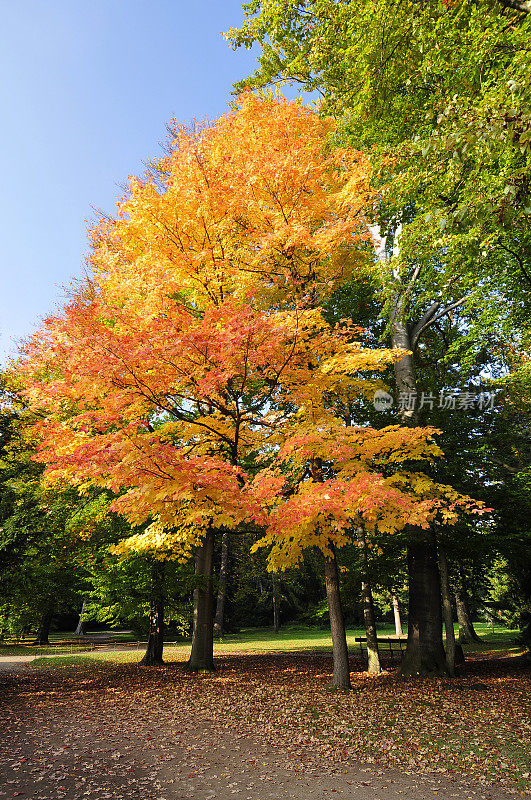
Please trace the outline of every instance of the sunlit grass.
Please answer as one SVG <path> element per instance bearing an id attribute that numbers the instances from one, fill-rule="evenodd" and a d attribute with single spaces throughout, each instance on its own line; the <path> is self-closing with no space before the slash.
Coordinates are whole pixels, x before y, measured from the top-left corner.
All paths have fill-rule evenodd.
<path id="1" fill-rule="evenodd" d="M 296 626 L 283 628 L 277 635 L 270 629 L 249 629 L 225 636 L 214 643 L 214 655 L 275 653 L 280 652 L 331 652 L 332 645 L 330 632 L 326 630 Z M 40 656 L 45 656 L 49 653 L 57 657 L 38 658 L 31 662 L 33 666 L 51 668 L 55 666 L 85 664 L 95 661 L 123 663 L 139 661 L 146 642 L 130 643 L 126 651 L 123 641 L 117 641 L 106 650 L 96 650 L 90 654 L 76 655 L 76 649 L 71 650 L 69 646 L 48 648 L 16 648 L 21 653 L 36 653 Z M 522 652 L 515 643 L 516 631 L 498 627 L 493 630 L 490 626 L 480 623 L 474 626 L 483 641 L 464 646 L 465 653 L 497 656 Z M 167 662 L 186 660 L 190 651 L 190 641 L 176 643 L 168 641 L 164 649 L 164 657 Z M 347 641 L 351 655 L 358 655 L 360 646 L 354 638 L 366 635 L 362 628 L 347 630 Z M 378 633 L 380 637 L 394 637 L 394 627 L 380 627 Z M 0 648 L 0 655 L 11 654 L 14 648 Z M 382 644 L 382 653 L 384 657 L 389 653 L 387 644 Z M 398 645 L 393 645 L 394 654 L 399 654 Z"/>

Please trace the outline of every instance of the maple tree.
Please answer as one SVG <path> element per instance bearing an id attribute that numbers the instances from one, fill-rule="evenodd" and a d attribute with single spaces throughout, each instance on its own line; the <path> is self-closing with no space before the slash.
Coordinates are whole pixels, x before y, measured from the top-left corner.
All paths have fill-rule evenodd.
<path id="1" fill-rule="evenodd" d="M 203 540 L 206 554 L 216 526 L 233 526 L 250 513 L 241 463 L 260 439 L 260 414 L 279 386 L 280 375 L 292 357 L 293 344 L 287 333 L 307 311 L 294 311 L 291 318 L 258 313 L 285 303 L 287 292 L 318 297 L 354 271 L 360 258 L 363 225 L 360 216 L 368 190 L 369 162 L 357 151 L 327 152 L 326 137 L 332 126 L 294 103 L 243 96 L 238 110 L 221 118 L 214 126 L 196 130 L 175 127 L 170 154 L 159 160 L 146 180 L 131 179 L 131 193 L 119 203 L 118 220 L 103 222 L 92 230 L 93 279 L 58 319 L 50 319 L 28 350 L 27 373 L 33 372 L 32 400 L 43 409 L 41 457 L 49 464 L 48 478 L 102 485 L 120 495 L 113 506 L 136 524 L 149 519 L 157 523 L 143 535 L 153 542 L 162 534 L 187 554 Z M 209 574 L 211 558 L 198 568 Z"/>
<path id="2" fill-rule="evenodd" d="M 269 526 L 261 543 L 271 545 L 271 567 L 294 564 L 305 547 L 316 546 L 322 551 L 334 639 L 335 685 L 349 687 L 348 662 L 334 550 L 349 541 L 348 528 L 358 519 L 368 529 L 392 532 L 408 524 L 423 527 L 436 512 L 453 521 L 458 506 L 469 507 L 470 501 L 409 471 L 380 475 L 380 467 L 429 458 L 440 453 L 432 438 L 434 431 L 393 426 L 383 431 L 346 427 L 333 408 L 333 399 L 374 392 L 375 384 L 366 375 L 404 358 L 405 352 L 362 348 L 358 330 L 349 323 L 330 328 L 317 303 L 358 269 L 367 236 L 361 209 L 368 196 L 368 163 L 357 151 L 326 149 L 330 123 L 285 100 L 260 100 L 246 95 L 237 110 L 198 132 L 177 127 L 169 154 L 157 164 L 156 178 L 132 179 L 130 196 L 120 201 L 118 220 L 103 222 L 93 229 L 92 276 L 59 316 L 49 318 L 28 345 L 22 367 L 28 385 L 27 396 L 43 418 L 35 425 L 40 436 L 39 457 L 47 466 L 47 480 L 101 487 L 117 495 L 110 508 L 146 530 L 129 538 L 122 548 L 172 547 L 186 560 L 195 547 L 197 581 L 191 669 L 212 669 L 212 561 L 215 532 L 248 521 Z"/>

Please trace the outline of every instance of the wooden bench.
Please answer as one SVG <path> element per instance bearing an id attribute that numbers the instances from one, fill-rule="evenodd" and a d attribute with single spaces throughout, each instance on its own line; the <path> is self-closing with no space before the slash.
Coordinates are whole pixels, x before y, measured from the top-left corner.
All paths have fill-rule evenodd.
<path id="1" fill-rule="evenodd" d="M 389 654 L 393 663 L 395 662 L 395 654 L 399 663 L 401 661 L 404 650 L 403 645 L 407 644 L 407 637 L 400 638 L 390 637 L 383 637 L 377 636 L 379 652 L 382 657 Z M 355 637 L 355 642 L 359 643 L 361 658 L 367 657 L 367 641 L 366 637 Z M 393 648 L 393 644 L 398 644 L 399 648 L 399 652 L 396 651 L 396 648 Z M 382 645 L 388 645 L 388 650 L 382 648 Z"/>

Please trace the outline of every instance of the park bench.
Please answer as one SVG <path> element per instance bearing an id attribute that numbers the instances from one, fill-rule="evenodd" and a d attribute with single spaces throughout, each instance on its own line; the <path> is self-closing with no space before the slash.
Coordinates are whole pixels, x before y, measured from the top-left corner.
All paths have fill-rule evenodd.
<path id="1" fill-rule="evenodd" d="M 396 655 L 397 662 L 400 662 L 402 658 L 403 647 L 407 642 L 407 637 L 402 638 L 392 637 L 382 637 L 378 636 L 378 644 L 379 652 L 382 658 L 387 655 L 389 655 L 393 663 Z M 367 657 L 367 641 L 366 637 L 355 637 L 355 642 L 359 644 L 360 652 L 362 659 Z M 394 649 L 392 645 L 398 645 L 398 653 L 396 646 Z M 385 649 L 385 645 L 388 645 L 388 649 Z"/>

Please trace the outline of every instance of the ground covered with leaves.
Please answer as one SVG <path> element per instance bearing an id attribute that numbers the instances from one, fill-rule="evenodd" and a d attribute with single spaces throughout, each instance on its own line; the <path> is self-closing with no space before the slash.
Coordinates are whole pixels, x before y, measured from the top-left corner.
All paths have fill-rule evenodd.
<path id="1" fill-rule="evenodd" d="M 327 692 L 332 663 L 326 654 L 286 654 L 222 655 L 214 675 L 190 676 L 183 672 L 181 662 L 171 662 L 161 669 L 89 658 L 51 662 L 0 674 L 3 739 L 0 797 L 54 798 L 139 798 L 161 800 L 242 798 L 246 799 L 328 797 L 330 793 L 341 793 L 356 800 L 382 800 L 440 798 L 497 798 L 531 793 L 529 779 L 531 674 L 519 658 L 475 659 L 453 680 L 397 679 L 392 672 L 373 678 L 355 671 L 352 693 Z"/>

